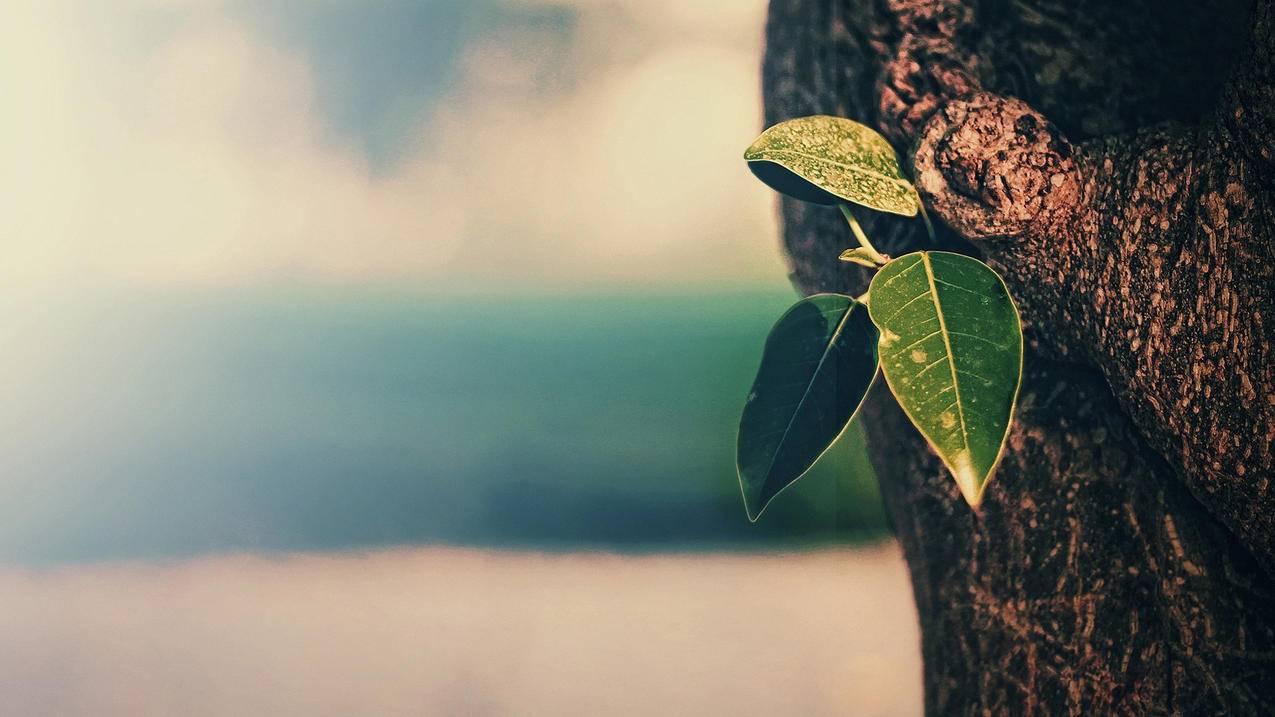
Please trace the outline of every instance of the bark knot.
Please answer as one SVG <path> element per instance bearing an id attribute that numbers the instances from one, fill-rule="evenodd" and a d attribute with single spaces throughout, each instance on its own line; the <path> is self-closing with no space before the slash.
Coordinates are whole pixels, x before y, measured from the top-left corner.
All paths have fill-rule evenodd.
<path id="1" fill-rule="evenodd" d="M 949 102 L 931 118 L 922 131 L 913 162 L 917 184 L 924 199 L 954 229 L 968 238 L 1015 237 L 1030 229 L 1042 229 L 1056 224 L 1064 213 L 1074 213 L 1080 201 L 1082 183 L 1075 159 L 1075 149 L 1044 117 L 1020 100 L 980 92 Z"/>

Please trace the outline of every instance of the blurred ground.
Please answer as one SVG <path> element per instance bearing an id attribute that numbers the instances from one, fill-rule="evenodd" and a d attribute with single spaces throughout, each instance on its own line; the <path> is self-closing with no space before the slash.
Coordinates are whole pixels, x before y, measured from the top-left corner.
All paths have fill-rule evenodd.
<path id="1" fill-rule="evenodd" d="M 801 553 L 620 556 L 602 553 L 540 554 L 445 548 L 394 550 L 364 554 L 209 558 L 177 563 L 122 563 L 34 570 L 0 569 L 0 713 L 20 715 L 858 715 L 915 715 L 921 713 L 919 638 L 905 567 L 894 543 L 874 547 Z"/>

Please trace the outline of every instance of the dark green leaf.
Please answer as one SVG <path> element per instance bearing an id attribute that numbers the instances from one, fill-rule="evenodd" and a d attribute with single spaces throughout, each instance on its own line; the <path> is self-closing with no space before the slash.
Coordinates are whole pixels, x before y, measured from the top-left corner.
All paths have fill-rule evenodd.
<path id="1" fill-rule="evenodd" d="M 769 128 L 747 149 L 744 156 L 755 175 L 774 190 L 804 201 L 828 205 L 850 202 L 878 210 L 913 217 L 919 208 L 917 194 L 911 183 L 903 176 L 894 150 L 882 136 L 867 126 L 847 119 L 820 115 L 792 119 Z"/>
<path id="2" fill-rule="evenodd" d="M 969 504 L 976 507 L 1003 451 L 1021 379 L 1023 343 L 1019 315 L 1001 278 L 988 266 L 970 257 L 944 252 L 916 252 L 891 261 L 874 276 L 869 291 L 870 314 L 880 333 L 881 367 L 889 385 L 905 412 L 948 467 Z"/>
<path id="3" fill-rule="evenodd" d="M 798 302 L 778 320 L 767 339 L 760 368 L 742 414 L 737 449 L 737 465 L 746 508 L 750 519 L 755 521 L 774 496 L 800 477 L 836 439 L 854 415 L 877 371 L 877 333 L 864 306 L 848 296 L 821 293 Z"/>

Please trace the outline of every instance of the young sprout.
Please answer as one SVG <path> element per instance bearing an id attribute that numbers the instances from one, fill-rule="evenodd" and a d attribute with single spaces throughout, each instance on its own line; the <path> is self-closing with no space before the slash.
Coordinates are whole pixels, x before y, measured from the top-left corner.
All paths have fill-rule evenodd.
<path id="1" fill-rule="evenodd" d="M 1021 380 L 1023 345 L 1020 315 L 1002 279 L 978 259 L 942 251 L 915 251 L 893 259 L 875 249 L 853 213 L 852 204 L 906 217 L 920 215 L 933 242 L 934 229 L 914 186 L 904 177 L 892 146 L 873 129 L 847 119 L 816 115 L 790 120 L 767 129 L 744 153 L 751 171 L 766 184 L 793 199 L 839 207 L 858 246 L 846 249 L 838 258 L 876 271 L 865 295 L 819 294 L 797 303 L 776 323 L 766 343 L 761 364 L 741 420 L 737 450 L 738 470 L 748 516 L 755 521 L 770 500 L 807 471 L 854 417 L 879 368 L 898 403 L 953 476 L 961 495 L 976 509 L 1004 451 Z"/>

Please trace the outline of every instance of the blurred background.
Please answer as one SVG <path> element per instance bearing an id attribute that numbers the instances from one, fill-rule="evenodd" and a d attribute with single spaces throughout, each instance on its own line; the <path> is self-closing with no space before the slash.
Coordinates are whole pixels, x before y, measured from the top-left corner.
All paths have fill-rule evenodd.
<path id="1" fill-rule="evenodd" d="M 736 423 L 771 322 L 792 302 L 768 190 L 752 179 L 739 156 L 761 127 L 759 76 L 765 8 L 762 0 L 118 0 L 18 0 L 0 5 L 0 248 L 0 367 L 0 640 L 0 712 L 30 714 L 718 714 L 916 714 L 920 709 L 916 627 L 908 583 L 855 428 L 754 526 L 745 519 L 733 463 Z"/>

